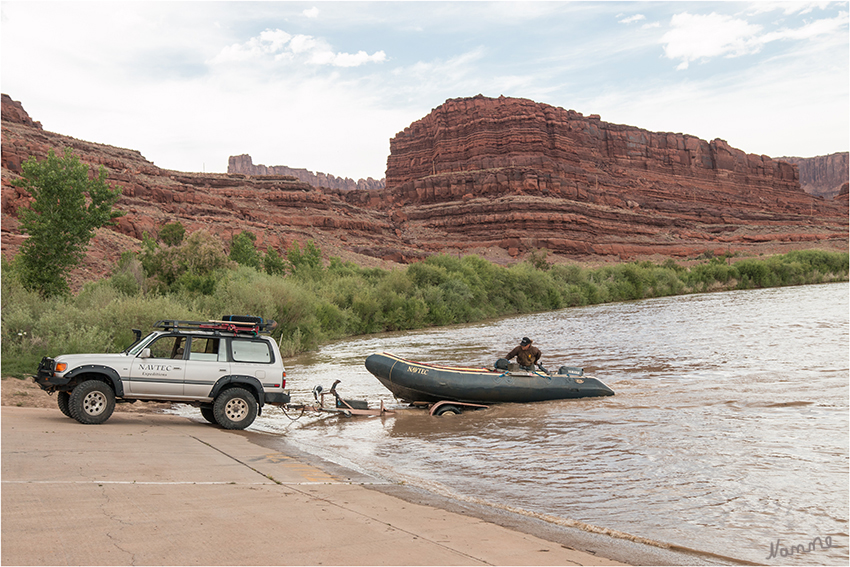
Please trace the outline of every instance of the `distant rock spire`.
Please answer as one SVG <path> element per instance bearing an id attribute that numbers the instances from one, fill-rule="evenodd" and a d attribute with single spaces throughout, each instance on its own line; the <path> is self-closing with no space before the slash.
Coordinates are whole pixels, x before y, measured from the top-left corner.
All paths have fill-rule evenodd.
<path id="1" fill-rule="evenodd" d="M 371 177 L 355 181 L 350 178 L 338 178 L 333 175 L 320 172 L 316 173 L 302 168 L 292 168 L 280 165 L 274 166 L 254 165 L 251 156 L 247 154 L 230 156 L 228 160 L 228 173 L 235 173 L 249 175 L 284 175 L 294 177 L 315 187 L 324 187 L 342 190 L 352 190 L 356 189 L 371 190 L 383 189 L 385 185 L 384 180 L 375 180 Z"/>

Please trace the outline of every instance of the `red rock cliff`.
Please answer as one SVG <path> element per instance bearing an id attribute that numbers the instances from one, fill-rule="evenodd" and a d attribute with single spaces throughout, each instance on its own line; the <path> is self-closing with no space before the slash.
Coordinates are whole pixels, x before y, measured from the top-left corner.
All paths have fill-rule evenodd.
<path id="1" fill-rule="evenodd" d="M 569 180 L 591 173 L 603 174 L 605 169 L 618 165 L 640 170 L 701 179 L 732 179 L 758 185 L 792 190 L 798 188 L 796 170 L 786 163 L 764 156 L 752 155 L 731 147 L 722 140 L 707 141 L 683 134 L 657 133 L 602 121 L 597 115 L 584 116 L 580 113 L 522 99 L 501 97 L 497 99 L 478 96 L 472 98 L 451 99 L 395 136 L 390 143 L 391 152 L 387 164 L 387 186 L 391 188 L 432 175 L 510 167 L 532 167 L 538 172 Z"/>
<path id="2" fill-rule="evenodd" d="M 189 232 L 205 228 L 226 241 L 245 229 L 255 233 L 260 251 L 275 247 L 280 253 L 294 241 L 314 240 L 326 254 L 370 266 L 411 261 L 432 253 L 474 253 L 496 262 L 508 262 L 536 248 L 548 248 L 550 261 L 636 259 L 659 255 L 682 258 L 709 251 L 748 254 L 774 253 L 803 248 L 848 249 L 847 190 L 834 203 L 805 194 L 793 179 L 795 167 L 760 156 L 749 156 L 718 141 L 710 143 L 689 136 L 656 134 L 518 99 L 462 99 L 449 102 L 421 120 L 394 138 L 389 164 L 396 185 L 380 190 L 315 188 L 291 176 L 187 173 L 161 169 L 134 150 L 83 141 L 41 129 L 11 98 L 3 96 L 2 133 L 2 254 L 7 258 L 14 256 L 23 240 L 16 217 L 19 208 L 28 204 L 29 196 L 11 185 L 25 159 L 70 146 L 85 163 L 107 167 L 108 181 L 124 188 L 117 208 L 125 212 L 116 228 L 99 230 L 90 247 L 85 266 L 77 271 L 77 283 L 109 273 L 124 250 L 138 250 L 144 232 L 154 236 L 164 224 L 179 220 Z M 561 116 L 563 123 L 547 122 L 545 116 Z M 518 119 L 507 110 L 522 109 Z"/>
<path id="3" fill-rule="evenodd" d="M 801 188 L 808 193 L 830 199 L 839 195 L 842 185 L 847 183 L 850 176 L 850 169 L 848 165 L 850 153 L 843 152 L 809 158 L 791 157 L 776 158 L 798 166 Z"/>
<path id="4" fill-rule="evenodd" d="M 33 121 L 23 107 L 20 102 L 12 100 L 10 96 L 6 94 L 0 95 L 2 99 L 2 120 L 27 126 L 38 129 L 42 129 L 41 123 Z"/>
<path id="5" fill-rule="evenodd" d="M 387 188 L 373 204 L 392 211 L 401 232 L 410 231 L 420 235 L 420 244 L 427 249 L 445 248 L 448 243 L 467 249 L 477 246 L 499 246 L 518 254 L 540 246 L 564 255 L 615 255 L 625 259 L 655 253 L 684 257 L 700 250 L 729 251 L 746 242 L 814 242 L 846 237 L 847 210 L 814 200 L 799 188 L 796 166 L 761 155 L 748 154 L 719 139 L 709 142 L 683 134 L 659 133 L 604 122 L 598 117 L 517 98 L 478 97 L 449 100 L 393 137 L 387 169 Z"/>
<path id="6" fill-rule="evenodd" d="M 225 243 L 245 229 L 257 235 L 256 245 L 262 252 L 272 247 L 282 254 L 293 243 L 314 239 L 326 253 L 366 265 L 382 264 L 374 256 L 386 256 L 394 261 L 414 257 L 417 252 L 408 247 L 408 252 L 375 251 L 375 242 L 384 240 L 384 233 L 396 239 L 385 213 L 352 206 L 339 196 L 349 192 L 315 188 L 290 176 L 186 173 L 159 168 L 136 151 L 85 141 L 43 130 L 13 111 L 20 106 L 7 108 L 4 95 L 2 134 L 2 253 L 8 260 L 14 256 L 24 239 L 17 220 L 17 211 L 28 204 L 30 196 L 24 191 L 11 185 L 11 181 L 20 175 L 22 163 L 31 157 L 43 159 L 51 149 L 60 154 L 69 146 L 81 160 L 95 168 L 101 165 L 107 168 L 109 184 L 122 186 L 123 193 L 115 208 L 126 213 L 112 229 L 99 229 L 89 248 L 85 266 L 75 271 L 72 279 L 78 283 L 109 273 L 125 250 L 138 250 L 144 233 L 155 236 L 164 224 L 180 220 L 188 232 L 203 229 L 219 236 Z"/>

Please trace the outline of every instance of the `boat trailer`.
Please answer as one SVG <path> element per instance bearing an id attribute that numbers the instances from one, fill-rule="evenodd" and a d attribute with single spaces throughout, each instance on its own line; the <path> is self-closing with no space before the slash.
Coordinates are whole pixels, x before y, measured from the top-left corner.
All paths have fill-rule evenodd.
<path id="1" fill-rule="evenodd" d="M 381 399 L 379 408 L 370 409 L 366 400 L 352 400 L 343 398 L 336 389 L 341 380 L 336 380 L 329 390 L 325 391 L 321 385 L 315 386 L 312 392 L 315 400 L 315 404 L 287 404 L 284 409 L 302 411 L 300 416 L 307 412 L 335 413 L 346 417 L 359 416 L 380 416 L 396 413 L 386 407 Z M 457 415 L 469 410 L 488 409 L 488 405 L 447 400 L 436 402 L 412 402 L 411 407 L 429 409 L 429 416 Z M 334 401 L 331 405 L 326 402 L 326 397 L 332 396 Z"/>
<path id="2" fill-rule="evenodd" d="M 346 417 L 357 416 L 379 416 L 396 413 L 394 411 L 386 408 L 382 399 L 379 408 L 369 409 L 367 401 L 359 400 L 350 400 L 342 398 L 336 390 L 336 386 L 342 381 L 336 380 L 328 392 L 320 385 L 313 387 L 313 394 L 316 404 L 287 404 L 287 409 L 297 410 L 301 410 L 302 414 L 307 411 L 330 413 L 336 413 Z M 326 405 L 325 397 L 332 396 L 335 402 L 331 405 Z"/>
<path id="3" fill-rule="evenodd" d="M 482 409 L 486 409 L 490 406 L 481 404 L 454 401 L 450 400 L 444 400 L 435 403 L 427 402 L 415 402 L 411 404 L 415 407 L 426 407 L 429 411 L 429 416 L 457 415 L 468 409 L 475 410 Z"/>

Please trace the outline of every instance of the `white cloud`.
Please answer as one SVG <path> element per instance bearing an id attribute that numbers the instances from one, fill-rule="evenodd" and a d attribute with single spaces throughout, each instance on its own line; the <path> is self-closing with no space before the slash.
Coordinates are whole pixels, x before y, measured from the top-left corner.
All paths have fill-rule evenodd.
<path id="1" fill-rule="evenodd" d="M 330 47 L 326 42 L 318 40 L 310 36 L 298 34 L 292 40 L 290 46 L 291 52 L 298 54 L 311 51 L 330 51 Z"/>
<path id="2" fill-rule="evenodd" d="M 355 54 L 343 53 L 334 54 L 331 64 L 338 67 L 354 67 L 371 62 L 381 62 L 386 61 L 386 54 L 382 51 L 375 52 L 374 54 L 370 55 L 362 50 Z"/>
<path id="3" fill-rule="evenodd" d="M 302 13 L 305 17 L 310 18 L 317 18 L 319 14 L 319 9 L 315 6 L 309 9 L 305 9 Z"/>
<path id="4" fill-rule="evenodd" d="M 736 57 L 759 52 L 767 43 L 783 40 L 810 40 L 819 36 L 841 33 L 848 24 L 848 12 L 841 12 L 836 17 L 811 21 L 796 29 L 786 28 L 764 33 L 761 25 L 751 24 L 744 20 L 714 13 L 707 15 L 693 15 L 686 12 L 672 16 L 671 21 L 672 29 L 662 36 L 661 41 L 664 45 L 665 56 L 670 59 L 681 59 L 678 70 L 687 69 L 690 62 L 719 56 Z"/>
<path id="5" fill-rule="evenodd" d="M 628 24 L 647 19 L 641 14 L 637 14 L 632 16 L 624 18 L 618 21 L 620 23 Z"/>
<path id="6" fill-rule="evenodd" d="M 274 61 L 291 61 L 300 55 L 307 64 L 340 67 L 355 67 L 368 63 L 378 63 L 386 61 L 387 57 L 385 51 L 377 51 L 371 55 L 361 50 L 354 54 L 334 51 L 331 45 L 323 39 L 301 34 L 293 36 L 279 29 L 266 29 L 258 35 L 241 44 L 232 44 L 222 49 L 209 63 L 216 64 L 237 61 L 259 60 L 272 56 Z"/>
<path id="7" fill-rule="evenodd" d="M 661 39 L 666 57 L 670 59 L 681 59 L 678 69 L 687 69 L 690 62 L 701 59 L 720 56 L 734 57 L 756 52 L 761 49 L 762 43 L 758 36 L 762 29 L 760 25 L 750 24 L 743 20 L 715 13 L 707 15 L 693 15 L 685 12 L 673 16 L 671 20 L 672 29 L 663 35 Z"/>
<path id="8" fill-rule="evenodd" d="M 818 36 L 832 34 L 847 26 L 850 21 L 848 17 L 848 12 L 841 12 L 837 17 L 829 19 L 824 19 L 812 21 L 797 29 L 789 29 L 785 28 L 777 31 L 765 34 L 761 39 L 764 43 L 779 40 L 807 40 L 812 39 Z"/>
<path id="9" fill-rule="evenodd" d="M 261 57 L 265 55 L 276 54 L 282 50 L 292 37 L 291 35 L 281 30 L 274 30 L 266 29 L 258 36 L 250 39 L 246 42 L 241 44 L 233 44 L 222 49 L 217 56 L 212 59 L 210 63 L 219 63 L 233 61 L 244 61 Z"/>
<path id="10" fill-rule="evenodd" d="M 761 1 L 753 3 L 751 9 L 747 14 L 757 14 L 775 11 L 781 11 L 786 15 L 791 15 L 795 14 L 800 15 L 810 13 L 816 8 L 823 10 L 832 2 L 826 1 L 793 1 L 781 0 L 779 1 Z"/>

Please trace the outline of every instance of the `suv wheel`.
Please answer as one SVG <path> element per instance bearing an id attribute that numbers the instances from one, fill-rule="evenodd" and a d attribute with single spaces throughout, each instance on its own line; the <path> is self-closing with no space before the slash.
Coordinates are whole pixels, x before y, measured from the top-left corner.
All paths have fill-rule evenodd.
<path id="1" fill-rule="evenodd" d="M 72 417 L 69 407 L 70 393 L 65 391 L 61 391 L 57 393 L 57 398 L 58 406 L 60 410 L 64 415 L 68 417 Z"/>
<path id="2" fill-rule="evenodd" d="M 205 420 L 212 424 L 217 424 L 215 417 L 214 411 L 212 407 L 201 407 L 200 410 L 201 414 Z"/>
<path id="3" fill-rule="evenodd" d="M 110 386 L 103 382 L 96 380 L 87 380 L 74 388 L 70 395 L 68 407 L 71 417 L 83 424 L 99 424 L 104 422 L 112 415 L 115 405 L 115 396 Z"/>
<path id="4" fill-rule="evenodd" d="M 215 421 L 225 429 L 244 429 L 252 424 L 258 414 L 258 403 L 252 394 L 243 388 L 235 387 L 224 391 L 215 399 L 213 410 Z"/>

